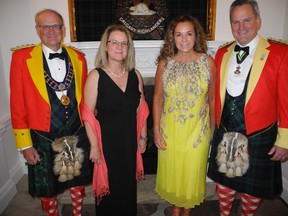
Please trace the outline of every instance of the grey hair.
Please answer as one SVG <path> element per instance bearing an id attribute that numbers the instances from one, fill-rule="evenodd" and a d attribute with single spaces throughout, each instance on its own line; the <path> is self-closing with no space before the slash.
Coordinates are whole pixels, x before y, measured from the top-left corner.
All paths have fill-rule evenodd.
<path id="1" fill-rule="evenodd" d="M 238 6 L 240 6 L 246 4 L 250 5 L 252 7 L 253 13 L 256 18 L 259 16 L 260 16 L 260 12 L 258 4 L 256 0 L 236 0 L 231 4 L 230 9 L 230 21 L 231 19 L 231 14 L 234 8 Z"/>
<path id="2" fill-rule="evenodd" d="M 35 21 L 36 25 L 40 24 L 38 23 L 39 21 L 38 22 L 39 17 L 42 13 L 49 12 L 51 12 L 55 14 L 59 17 L 61 24 L 64 25 L 64 20 L 62 15 L 58 12 L 54 10 L 50 9 L 44 9 L 36 13 L 35 17 Z"/>

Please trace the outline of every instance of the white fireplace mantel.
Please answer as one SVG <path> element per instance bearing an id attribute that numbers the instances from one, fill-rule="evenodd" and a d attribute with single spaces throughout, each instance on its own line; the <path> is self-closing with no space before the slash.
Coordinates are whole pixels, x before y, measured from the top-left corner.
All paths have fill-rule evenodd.
<path id="1" fill-rule="evenodd" d="M 143 77 L 154 77 L 156 70 L 157 66 L 155 62 L 159 54 L 161 46 L 162 46 L 163 42 L 162 40 L 147 40 L 139 41 L 134 41 L 136 62 L 136 68 L 139 70 Z M 100 42 L 96 41 L 97 42 L 74 42 L 67 44 L 75 47 L 79 49 L 85 53 L 87 61 L 89 71 L 94 69 L 94 62 L 95 58 Z M 225 42 L 221 41 L 208 41 L 208 52 L 214 57 L 217 48 Z"/>

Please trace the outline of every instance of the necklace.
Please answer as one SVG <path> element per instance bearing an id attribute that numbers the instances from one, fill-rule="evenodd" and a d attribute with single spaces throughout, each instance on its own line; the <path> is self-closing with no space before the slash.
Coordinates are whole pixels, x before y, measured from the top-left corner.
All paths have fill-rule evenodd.
<path id="1" fill-rule="evenodd" d="M 114 77 L 118 78 L 122 77 L 125 73 L 125 67 L 123 70 L 119 75 L 114 73 L 109 67 L 108 70 Z"/>
<path id="2" fill-rule="evenodd" d="M 62 97 L 61 95 L 60 101 L 63 106 L 68 106 L 70 103 L 70 98 L 66 95 L 64 94 L 64 90 L 67 90 L 70 86 L 74 78 L 73 69 L 72 65 L 69 61 L 68 72 L 65 77 L 63 82 L 60 83 L 55 81 L 44 69 L 44 73 L 45 81 L 49 86 L 51 88 L 55 91 L 61 91 L 62 93 Z"/>

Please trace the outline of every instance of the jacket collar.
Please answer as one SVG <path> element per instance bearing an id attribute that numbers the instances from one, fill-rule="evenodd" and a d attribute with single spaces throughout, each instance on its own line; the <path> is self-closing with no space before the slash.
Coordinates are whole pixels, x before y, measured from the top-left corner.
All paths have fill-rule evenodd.
<path id="1" fill-rule="evenodd" d="M 31 58 L 27 59 L 27 65 L 34 84 L 38 90 L 43 99 L 49 104 L 49 99 L 45 81 L 44 72 L 42 47 L 42 43 L 40 43 L 34 47 L 30 53 Z M 81 61 L 78 57 L 76 52 L 75 52 L 70 48 L 64 45 L 61 46 L 66 49 L 71 60 L 72 65 L 73 65 L 75 84 L 76 94 L 76 98 L 78 102 L 81 101 L 82 97 L 81 91 L 83 87 L 82 85 L 82 70 L 83 72 L 82 63 Z M 81 71 L 80 73 L 75 73 L 75 71 Z"/>
<path id="2" fill-rule="evenodd" d="M 250 74 L 246 96 L 245 104 L 246 106 L 258 82 L 266 61 L 269 54 L 269 50 L 266 48 L 270 46 L 267 40 L 259 36 L 259 40 L 254 57 L 253 63 Z M 235 42 L 228 47 L 223 56 L 220 71 L 220 92 L 221 104 L 225 103 L 224 102 L 226 91 L 227 79 L 230 63 L 236 42 Z"/>

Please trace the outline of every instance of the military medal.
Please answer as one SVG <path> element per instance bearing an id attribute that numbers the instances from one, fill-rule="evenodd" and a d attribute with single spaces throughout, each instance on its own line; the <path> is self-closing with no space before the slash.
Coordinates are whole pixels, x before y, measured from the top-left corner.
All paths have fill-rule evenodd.
<path id="1" fill-rule="evenodd" d="M 239 74 L 241 73 L 240 69 L 241 69 L 240 65 L 246 58 L 249 54 L 249 47 L 242 47 L 242 48 L 238 45 L 235 46 L 235 51 L 239 52 L 236 55 L 236 59 L 238 66 L 237 65 L 235 72 L 234 70 L 234 74 L 238 75 Z"/>
<path id="2" fill-rule="evenodd" d="M 242 72 L 240 70 L 241 68 L 239 64 L 236 68 L 236 71 L 235 69 L 234 74 L 240 74 Z"/>
<path id="3" fill-rule="evenodd" d="M 63 94 L 60 99 L 61 104 L 65 106 L 68 106 L 70 104 L 70 100 L 69 97 L 64 94 Z"/>
<path id="4" fill-rule="evenodd" d="M 58 87 L 59 90 L 62 91 L 62 95 L 60 99 L 61 104 L 64 106 L 68 106 L 70 103 L 70 98 L 66 95 L 65 95 L 63 91 L 65 90 L 65 86 L 64 84 L 60 84 Z"/>

